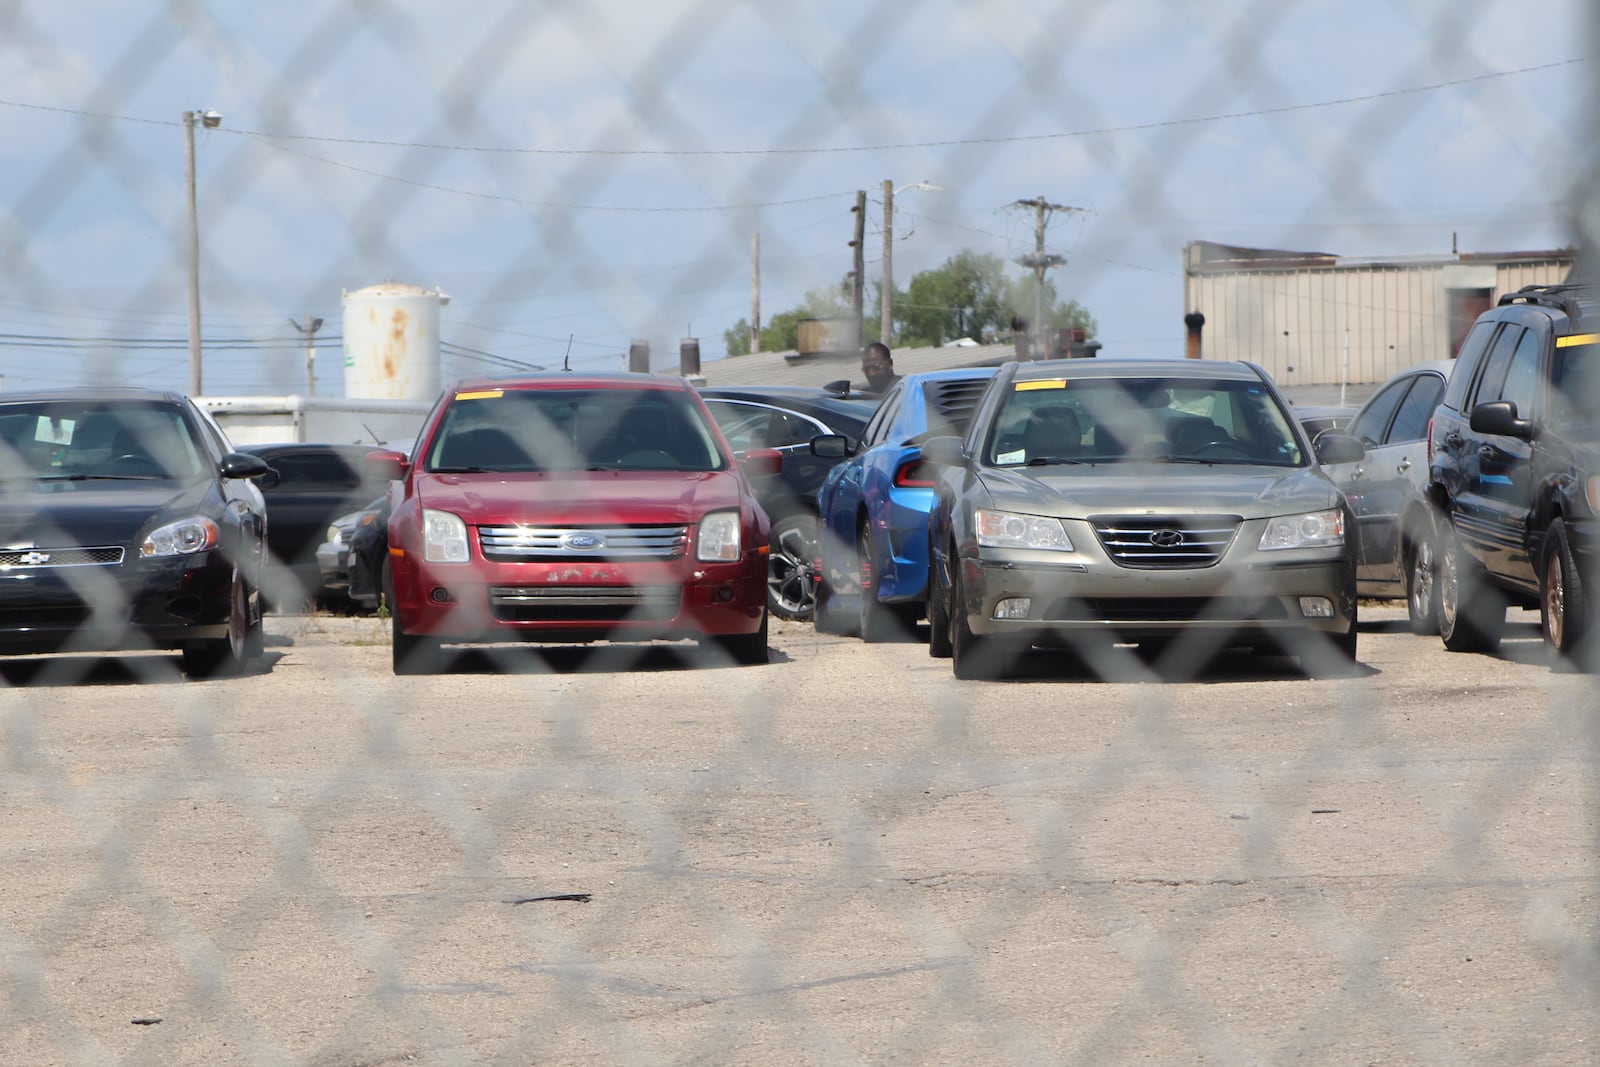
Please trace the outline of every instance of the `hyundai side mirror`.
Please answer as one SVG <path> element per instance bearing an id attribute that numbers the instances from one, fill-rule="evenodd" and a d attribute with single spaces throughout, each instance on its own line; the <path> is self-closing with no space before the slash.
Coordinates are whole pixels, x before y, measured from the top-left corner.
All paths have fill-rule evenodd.
<path id="1" fill-rule="evenodd" d="M 1366 455 L 1366 447 L 1360 439 L 1350 435 L 1336 432 L 1326 431 L 1317 437 L 1314 448 L 1318 461 L 1323 464 L 1334 464 L 1361 461 Z"/>
<path id="2" fill-rule="evenodd" d="M 931 437 L 921 445 L 922 460 L 942 467 L 960 467 L 966 464 L 967 458 L 962 439 L 958 437 L 946 435 Z"/>

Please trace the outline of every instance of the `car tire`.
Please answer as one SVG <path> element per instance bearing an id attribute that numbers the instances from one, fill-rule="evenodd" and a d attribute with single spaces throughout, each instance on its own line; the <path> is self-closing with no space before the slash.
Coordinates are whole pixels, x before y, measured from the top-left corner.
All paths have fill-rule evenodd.
<path id="1" fill-rule="evenodd" d="M 230 585 L 227 630 L 225 637 L 186 642 L 181 649 L 182 669 L 189 678 L 203 679 L 238 675 L 244 673 L 245 667 L 265 642 L 259 631 L 259 620 L 252 622 L 250 591 L 242 575 L 235 568 Z"/>
<path id="2" fill-rule="evenodd" d="M 1540 590 L 1541 630 L 1546 644 L 1554 654 L 1571 662 L 1587 672 L 1600 668 L 1594 649 L 1593 631 L 1588 614 L 1587 593 L 1573 555 L 1564 520 L 1555 519 L 1544 538 Z"/>
<path id="3" fill-rule="evenodd" d="M 736 664 L 746 666 L 764 665 L 770 662 L 769 633 L 770 612 L 763 612 L 759 630 L 752 634 L 728 635 L 709 638 L 708 642 Z"/>
<path id="4" fill-rule="evenodd" d="M 929 627 L 929 655 L 937 659 L 950 658 L 952 654 L 951 617 L 945 585 L 940 579 L 940 570 L 936 557 L 930 548 L 930 567 L 927 603 L 927 615 Z M 954 553 L 950 558 L 954 565 Z"/>
<path id="5" fill-rule="evenodd" d="M 951 605 L 952 662 L 955 678 L 962 680 L 993 680 L 1003 677 L 1007 665 L 1003 648 L 993 639 L 977 635 L 970 628 L 958 576 Z"/>
<path id="6" fill-rule="evenodd" d="M 782 619 L 803 621 L 813 619 L 816 600 L 816 584 L 814 578 L 814 564 L 817 549 L 818 519 L 813 513 L 797 512 L 773 523 L 768 566 L 768 610 Z"/>
<path id="7" fill-rule="evenodd" d="M 864 642 L 875 643 L 904 640 L 908 637 L 903 609 L 879 601 L 877 595 L 878 564 L 873 553 L 868 522 L 863 521 L 858 531 L 857 542 L 858 606 L 858 635 Z"/>
<path id="8" fill-rule="evenodd" d="M 1437 570 L 1439 613 L 1439 634 L 1447 650 L 1461 652 L 1491 652 L 1498 648 L 1504 627 L 1506 605 L 1503 596 L 1491 586 L 1480 565 L 1466 553 L 1450 521 L 1446 517 L 1437 524 Z"/>
<path id="9" fill-rule="evenodd" d="M 1437 534 L 1431 529 L 1417 528 L 1406 537 L 1403 559 L 1409 628 L 1414 635 L 1436 635 L 1439 630 L 1439 589 L 1437 559 Z"/>

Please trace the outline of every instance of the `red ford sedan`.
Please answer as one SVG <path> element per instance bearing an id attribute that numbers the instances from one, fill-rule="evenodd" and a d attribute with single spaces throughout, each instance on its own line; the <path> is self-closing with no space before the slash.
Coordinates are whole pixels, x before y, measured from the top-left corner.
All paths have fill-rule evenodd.
<path id="1" fill-rule="evenodd" d="M 420 433 L 413 463 L 397 452 L 372 453 L 368 464 L 399 484 L 389 525 L 389 594 L 393 632 L 393 664 L 396 674 L 432 673 L 442 669 L 444 644 L 696 638 L 741 664 L 767 662 L 767 571 L 770 525 L 746 478 L 778 471 L 782 455 L 770 449 L 734 455 L 698 395 L 680 377 L 553 374 L 519 379 L 463 382 L 446 391 Z"/>

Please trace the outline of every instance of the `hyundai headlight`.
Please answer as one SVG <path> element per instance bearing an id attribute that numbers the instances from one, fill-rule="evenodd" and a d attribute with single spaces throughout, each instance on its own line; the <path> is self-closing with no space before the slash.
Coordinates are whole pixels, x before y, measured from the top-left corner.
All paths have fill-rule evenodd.
<path id="1" fill-rule="evenodd" d="M 723 511 L 709 514 L 700 520 L 696 538 L 697 546 L 696 558 L 701 561 L 712 562 L 737 562 L 741 556 L 741 521 L 738 511 Z"/>
<path id="2" fill-rule="evenodd" d="M 427 562 L 448 563 L 463 563 L 469 560 L 466 526 L 463 520 L 455 514 L 437 510 L 423 509 L 424 557 Z"/>
<path id="3" fill-rule="evenodd" d="M 1344 544 L 1345 528 L 1344 512 L 1338 508 L 1311 513 L 1276 517 L 1269 520 L 1260 540 L 1259 549 L 1266 550 L 1335 547 Z"/>
<path id="4" fill-rule="evenodd" d="M 976 509 L 975 521 L 979 545 L 983 547 L 1072 551 L 1073 547 L 1060 519 L 985 509 Z"/>
<path id="5" fill-rule="evenodd" d="M 218 545 L 220 536 L 217 524 L 211 519 L 201 516 L 194 516 L 165 524 L 151 531 L 142 542 L 139 549 L 140 556 L 145 558 L 166 557 L 192 554 L 213 549 Z"/>

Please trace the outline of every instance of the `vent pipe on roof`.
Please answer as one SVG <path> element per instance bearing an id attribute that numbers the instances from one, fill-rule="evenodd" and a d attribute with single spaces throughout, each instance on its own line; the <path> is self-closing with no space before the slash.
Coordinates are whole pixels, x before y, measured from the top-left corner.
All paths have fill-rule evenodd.
<path id="1" fill-rule="evenodd" d="M 648 340 L 642 339 L 634 339 L 630 345 L 628 356 L 628 371 L 636 373 L 650 373 L 650 348 Z"/>
<path id="2" fill-rule="evenodd" d="M 1183 319 L 1187 330 L 1186 358 L 1193 359 L 1202 359 L 1202 330 L 1206 320 L 1204 315 L 1197 311 L 1188 313 Z"/>

